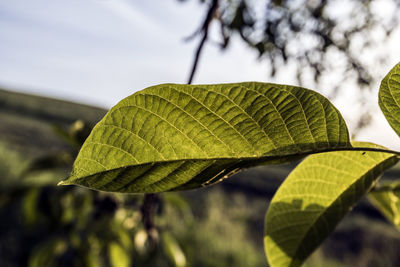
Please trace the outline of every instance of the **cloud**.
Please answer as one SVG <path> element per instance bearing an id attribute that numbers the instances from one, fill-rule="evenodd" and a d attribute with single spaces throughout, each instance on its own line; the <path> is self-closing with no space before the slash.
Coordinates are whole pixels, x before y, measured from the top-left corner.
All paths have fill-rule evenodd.
<path id="1" fill-rule="evenodd" d="M 135 28 L 140 30 L 144 30 L 147 32 L 158 32 L 160 29 L 159 24 L 152 18 L 136 9 L 135 6 L 131 5 L 128 1 L 124 0 L 104 0 L 102 1 L 97 1 L 101 5 L 107 9 L 107 10 L 112 12 Z"/>

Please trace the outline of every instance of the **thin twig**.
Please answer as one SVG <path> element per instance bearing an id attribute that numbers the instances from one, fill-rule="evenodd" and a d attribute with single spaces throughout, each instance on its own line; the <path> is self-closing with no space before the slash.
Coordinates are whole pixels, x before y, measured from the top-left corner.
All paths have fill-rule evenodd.
<path id="1" fill-rule="evenodd" d="M 187 83 L 190 84 L 192 83 L 194 75 L 197 69 L 198 62 L 203 48 L 206 41 L 207 41 L 208 35 L 209 27 L 213 18 L 214 14 L 217 9 L 218 5 L 218 0 L 213 0 L 209 8 L 206 16 L 202 26 L 199 32 L 200 33 L 202 33 L 202 37 L 195 54 L 194 61 L 191 70 L 189 78 Z"/>

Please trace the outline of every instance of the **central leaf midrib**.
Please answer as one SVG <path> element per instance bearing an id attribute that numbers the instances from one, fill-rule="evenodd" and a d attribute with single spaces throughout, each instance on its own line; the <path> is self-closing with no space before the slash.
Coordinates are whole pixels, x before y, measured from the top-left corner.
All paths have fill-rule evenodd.
<path id="1" fill-rule="evenodd" d="M 301 153 L 294 153 L 282 155 L 269 155 L 258 157 L 220 157 L 198 158 L 172 159 L 167 161 L 155 161 L 143 162 L 139 164 L 132 165 L 120 166 L 106 170 L 97 172 L 90 175 L 89 176 L 97 175 L 102 173 L 124 168 L 146 165 L 147 164 L 158 164 L 169 163 L 179 161 L 185 161 L 208 160 L 239 160 L 244 161 L 259 160 L 261 161 L 266 160 L 270 160 L 286 158 L 304 156 L 312 154 L 316 154 L 328 152 L 343 151 L 367 151 L 388 153 L 393 154 L 400 155 L 400 152 L 389 150 L 376 148 L 366 147 L 348 147 L 342 146 L 344 147 L 332 148 L 328 148 L 317 151 L 310 150 L 308 151 L 304 151 Z M 71 176 L 69 179 L 78 180 L 83 179 L 89 175 L 78 177 Z"/>

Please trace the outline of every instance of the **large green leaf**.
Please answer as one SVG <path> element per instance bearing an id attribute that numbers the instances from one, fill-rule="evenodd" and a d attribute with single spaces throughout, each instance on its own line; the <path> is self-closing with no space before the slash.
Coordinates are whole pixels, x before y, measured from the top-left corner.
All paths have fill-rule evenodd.
<path id="1" fill-rule="evenodd" d="M 214 183 L 243 168 L 272 161 L 283 161 L 310 153 L 350 147 L 348 131 L 344 121 L 337 109 L 325 98 L 317 93 L 303 88 L 283 85 L 250 82 L 246 83 L 211 85 L 189 85 L 165 84 L 147 88 L 126 98 L 113 107 L 96 126 L 84 144 L 74 164 L 71 176 L 60 184 L 77 184 L 99 190 L 122 192 L 159 192 L 168 190 L 189 189 Z"/>
<path id="2" fill-rule="evenodd" d="M 400 62 L 385 76 L 381 83 L 379 94 L 379 104 L 381 109 L 389 123 L 398 135 L 400 135 Z"/>
<path id="3" fill-rule="evenodd" d="M 375 189 L 368 194 L 369 199 L 383 214 L 387 219 L 391 222 L 400 230 L 400 182 L 399 181 L 395 182 L 389 183 Z"/>
<path id="4" fill-rule="evenodd" d="M 398 160 L 395 155 L 388 153 L 365 151 L 337 151 L 310 156 L 297 166 L 280 187 L 277 191 L 271 202 L 266 215 L 264 242 L 268 260 L 271 266 L 299 266 L 322 242 L 334 229 L 338 223 L 352 208 L 364 194 L 368 192 L 382 172 L 395 164 Z M 355 146 L 364 147 L 381 148 L 376 145 L 365 143 L 356 143 Z"/>

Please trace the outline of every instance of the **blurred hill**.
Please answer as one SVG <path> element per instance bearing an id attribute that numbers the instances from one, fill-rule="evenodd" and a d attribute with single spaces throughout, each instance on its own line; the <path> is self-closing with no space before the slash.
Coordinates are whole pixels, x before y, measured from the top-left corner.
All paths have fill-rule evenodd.
<path id="1" fill-rule="evenodd" d="M 32 157 L 36 157 L 64 149 L 69 145 L 54 132 L 54 126 L 67 126 L 80 119 L 93 125 L 103 117 L 106 112 L 106 110 L 100 108 L 43 97 L 13 92 L 0 89 L 0 141 L 10 148 L 23 152 L 25 156 Z"/>

